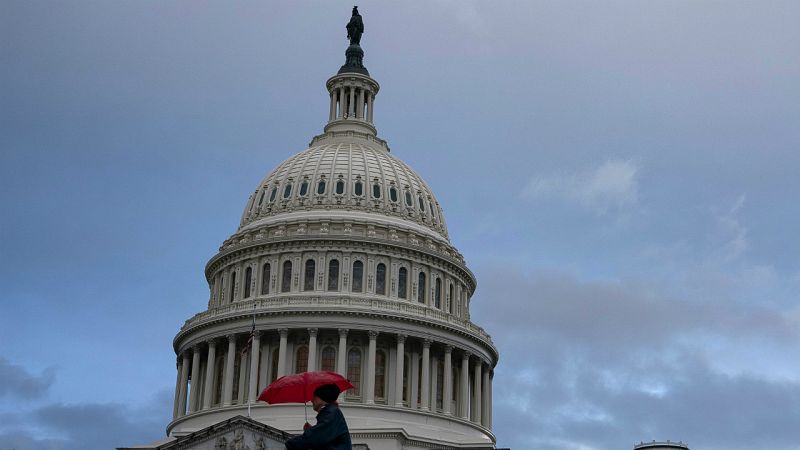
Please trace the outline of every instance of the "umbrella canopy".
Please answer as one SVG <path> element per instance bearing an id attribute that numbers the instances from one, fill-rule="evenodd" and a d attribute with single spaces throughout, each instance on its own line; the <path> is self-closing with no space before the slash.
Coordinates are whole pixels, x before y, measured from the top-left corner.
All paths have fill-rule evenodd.
<path id="1" fill-rule="evenodd" d="M 318 371 L 316 372 L 305 372 L 297 374 L 283 376 L 272 383 L 259 395 L 258 400 L 264 401 L 270 404 L 285 403 L 304 403 L 312 400 L 314 390 L 320 386 L 328 384 L 335 384 L 342 392 L 354 387 L 349 381 L 338 373 L 327 371 Z"/>

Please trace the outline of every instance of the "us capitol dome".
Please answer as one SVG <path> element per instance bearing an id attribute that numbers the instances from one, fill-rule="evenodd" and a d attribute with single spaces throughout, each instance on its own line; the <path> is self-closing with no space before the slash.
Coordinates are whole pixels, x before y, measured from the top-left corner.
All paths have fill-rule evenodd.
<path id="1" fill-rule="evenodd" d="M 359 39 L 351 40 L 344 66 L 326 82 L 331 107 L 323 133 L 312 138 L 309 147 L 284 161 L 262 179 L 247 199 L 238 229 L 204 267 L 210 293 L 207 309 L 188 319 L 173 340 L 177 363 L 173 418 L 166 431 L 173 441 L 243 415 L 271 429 L 300 434 L 305 418 L 303 405 L 255 402 L 258 395 L 270 383 L 283 375 L 316 370 L 339 371 L 356 386 L 339 397 L 356 449 L 495 449 L 492 427 L 492 377 L 499 354 L 487 332 L 470 320 L 469 306 L 477 281 L 450 240 L 442 207 L 423 178 L 391 152 L 386 142 L 378 137 L 373 118 L 379 85 L 365 69 Z"/>

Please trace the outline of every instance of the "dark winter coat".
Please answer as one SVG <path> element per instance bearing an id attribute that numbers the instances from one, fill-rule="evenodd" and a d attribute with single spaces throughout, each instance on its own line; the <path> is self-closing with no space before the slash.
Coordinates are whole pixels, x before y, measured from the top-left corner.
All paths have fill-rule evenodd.
<path id="1" fill-rule="evenodd" d="M 316 417 L 316 424 L 304 431 L 302 435 L 296 436 L 288 440 L 285 444 L 286 450 L 352 450 L 351 437 L 346 422 L 342 413 L 337 404 L 331 403 L 324 406 L 318 413 Z"/>

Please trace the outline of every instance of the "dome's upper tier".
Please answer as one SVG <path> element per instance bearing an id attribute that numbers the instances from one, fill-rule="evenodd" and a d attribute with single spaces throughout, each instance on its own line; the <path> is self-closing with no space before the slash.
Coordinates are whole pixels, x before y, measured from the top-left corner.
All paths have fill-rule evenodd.
<path id="1" fill-rule="evenodd" d="M 423 226 L 447 240 L 448 234 L 442 211 L 431 190 L 421 177 L 406 164 L 393 156 L 382 146 L 374 146 L 367 140 L 354 139 L 350 142 L 329 143 L 313 146 L 283 162 L 266 177 L 250 197 L 241 220 L 240 229 L 268 219 L 278 219 L 278 215 L 309 211 L 329 211 L 340 210 L 366 212 L 397 220 L 413 227 Z"/>

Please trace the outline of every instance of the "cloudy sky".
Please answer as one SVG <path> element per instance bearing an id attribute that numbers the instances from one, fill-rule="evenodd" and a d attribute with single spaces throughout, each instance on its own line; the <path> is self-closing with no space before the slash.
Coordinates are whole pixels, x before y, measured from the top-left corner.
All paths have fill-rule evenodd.
<path id="1" fill-rule="evenodd" d="M 427 179 L 445 209 L 451 237 L 479 279 L 471 316 L 491 333 L 502 355 L 495 376 L 495 429 L 499 445 L 519 450 L 626 450 L 641 440 L 684 440 L 695 450 L 800 449 L 800 200 L 800 3 L 793 1 L 478 2 L 451 0 L 359 4 L 365 20 L 365 63 L 382 88 L 376 102 L 375 124 L 394 152 Z M 107 449 L 161 438 L 170 415 L 176 363 L 170 342 L 184 320 L 205 307 L 208 295 L 202 267 L 235 229 L 249 193 L 273 166 L 305 148 L 327 119 L 325 81 L 344 62 L 345 30 L 352 2 L 58 1 L 0 0 L 0 449 Z"/>

